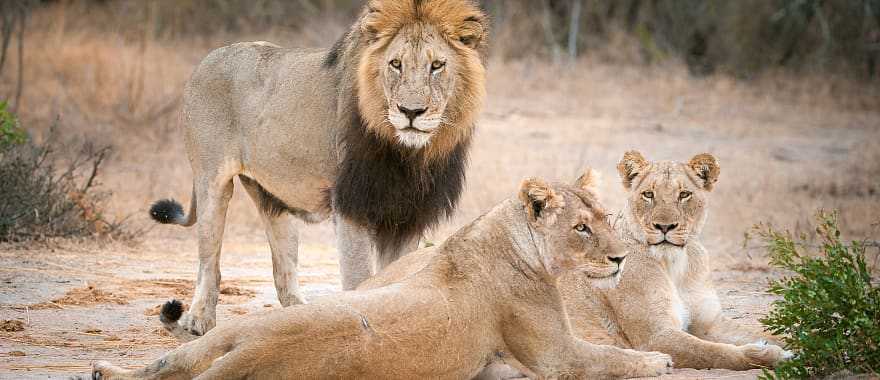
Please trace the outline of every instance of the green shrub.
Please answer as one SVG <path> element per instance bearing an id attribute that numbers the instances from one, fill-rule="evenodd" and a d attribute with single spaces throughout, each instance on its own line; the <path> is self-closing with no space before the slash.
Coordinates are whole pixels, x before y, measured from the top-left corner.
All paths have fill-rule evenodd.
<path id="1" fill-rule="evenodd" d="M 15 116 L 7 110 L 7 102 L 3 101 L 0 101 L 0 150 L 4 150 L 11 146 L 22 144 L 27 140 L 27 135 L 25 131 L 21 129 Z"/>
<path id="2" fill-rule="evenodd" d="M 808 235 L 801 234 L 795 238 L 790 232 L 782 232 L 760 225 L 757 233 L 767 242 L 771 265 L 789 272 L 787 276 L 772 282 L 768 292 L 783 297 L 773 303 L 771 312 L 761 321 L 772 333 L 781 336 L 786 348 L 796 354 L 793 359 L 782 364 L 772 372 L 764 370 L 764 378 L 817 378 L 848 371 L 853 373 L 876 374 L 880 371 L 880 287 L 872 283 L 872 269 L 866 264 L 866 251 L 871 243 L 864 241 L 844 242 L 840 237 L 837 214 L 819 212 L 816 236 L 821 245 L 810 243 Z"/>

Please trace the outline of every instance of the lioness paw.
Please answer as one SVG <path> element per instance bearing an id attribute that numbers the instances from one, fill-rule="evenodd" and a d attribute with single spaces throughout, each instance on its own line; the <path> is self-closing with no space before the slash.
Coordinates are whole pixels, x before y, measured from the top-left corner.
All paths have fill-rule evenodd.
<path id="1" fill-rule="evenodd" d="M 786 359 L 786 351 L 776 345 L 763 343 L 765 344 L 748 344 L 741 347 L 748 363 L 758 367 L 773 367 L 781 361 Z"/>
<path id="2" fill-rule="evenodd" d="M 671 373 L 673 368 L 673 362 L 671 356 L 658 352 L 641 352 L 641 366 L 636 367 L 640 369 L 633 374 L 633 377 L 654 377 Z"/>
<path id="3" fill-rule="evenodd" d="M 105 361 L 96 362 L 92 364 L 91 380 L 111 380 L 115 378 L 114 374 L 115 375 L 119 373 L 120 369 Z"/>

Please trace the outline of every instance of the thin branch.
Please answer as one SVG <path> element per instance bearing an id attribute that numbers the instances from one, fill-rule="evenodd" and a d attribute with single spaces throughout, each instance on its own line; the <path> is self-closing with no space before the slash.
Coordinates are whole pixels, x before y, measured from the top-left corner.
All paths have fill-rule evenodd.
<path id="1" fill-rule="evenodd" d="M 22 3 L 21 2 L 19 10 L 19 23 L 18 46 L 18 79 L 16 91 L 14 107 L 11 112 L 16 113 L 21 109 L 21 99 L 23 88 L 23 71 L 24 63 L 23 65 L 24 57 L 23 53 L 24 47 L 24 36 L 26 24 L 28 9 L 26 4 Z"/>
<path id="2" fill-rule="evenodd" d="M 579 31 L 581 11 L 582 0 L 572 0 L 572 6 L 569 29 L 568 42 L 568 51 L 569 57 L 572 62 L 577 58 L 577 46 Z"/>

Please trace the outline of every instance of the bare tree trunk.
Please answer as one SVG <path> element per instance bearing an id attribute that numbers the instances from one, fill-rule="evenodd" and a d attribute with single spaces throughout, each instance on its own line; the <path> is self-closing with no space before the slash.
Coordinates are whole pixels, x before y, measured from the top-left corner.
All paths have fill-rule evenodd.
<path id="1" fill-rule="evenodd" d="M 544 0 L 541 2 L 542 6 L 542 25 L 547 43 L 550 48 L 552 53 L 553 62 L 556 66 L 560 63 L 561 57 L 561 52 L 553 31 L 553 25 L 551 12 L 549 7 L 548 0 Z"/>
<path id="2" fill-rule="evenodd" d="M 2 70 L 5 64 L 7 50 L 10 42 L 15 22 L 14 11 L 9 3 L 5 5 L 0 4 L 0 18 L 2 18 L 2 27 L 0 27 L 0 38 L 2 38 L 2 46 L 0 46 L 0 74 Z"/>
<path id="3" fill-rule="evenodd" d="M 572 0 L 572 2 L 568 40 L 568 51 L 569 57 L 572 62 L 577 58 L 577 43 L 579 32 L 580 21 L 582 0 Z"/>

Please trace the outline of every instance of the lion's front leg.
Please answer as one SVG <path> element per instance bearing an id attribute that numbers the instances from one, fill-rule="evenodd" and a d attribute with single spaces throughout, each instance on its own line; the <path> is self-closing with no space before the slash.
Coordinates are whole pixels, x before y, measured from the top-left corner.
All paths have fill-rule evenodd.
<path id="1" fill-rule="evenodd" d="M 375 271 L 374 267 L 373 246 L 371 234 L 368 229 L 337 213 L 334 217 L 338 255 L 339 259 L 343 290 L 352 290 L 373 275 Z"/>

